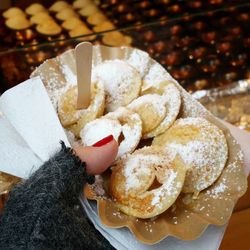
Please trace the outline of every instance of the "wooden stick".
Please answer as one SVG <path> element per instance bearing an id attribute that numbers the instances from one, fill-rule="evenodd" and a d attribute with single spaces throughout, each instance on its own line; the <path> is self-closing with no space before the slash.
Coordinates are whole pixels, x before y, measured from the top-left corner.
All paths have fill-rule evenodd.
<path id="1" fill-rule="evenodd" d="M 92 44 L 88 42 L 83 42 L 79 44 L 78 44 L 75 49 L 76 62 L 77 82 L 78 89 L 77 104 L 77 109 L 83 109 L 88 107 L 90 103 L 91 95 L 91 81 L 92 59 Z"/>

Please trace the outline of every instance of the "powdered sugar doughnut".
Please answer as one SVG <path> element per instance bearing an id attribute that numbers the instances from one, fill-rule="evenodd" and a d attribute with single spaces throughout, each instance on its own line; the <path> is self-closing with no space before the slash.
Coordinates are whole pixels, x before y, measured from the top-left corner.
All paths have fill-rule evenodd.
<path id="1" fill-rule="evenodd" d="M 91 103 L 87 109 L 78 110 L 76 109 L 77 97 L 77 86 L 73 86 L 69 88 L 59 100 L 58 105 L 58 114 L 61 122 L 63 126 L 68 128 L 70 130 L 78 137 L 81 129 L 83 128 L 86 123 L 95 119 L 103 114 L 104 108 L 105 99 L 104 86 L 99 82 L 91 84 Z"/>
<path id="2" fill-rule="evenodd" d="M 121 107 L 116 110 L 116 111 L 108 113 L 108 114 L 103 117 L 110 119 L 118 120 L 121 125 L 121 133 L 119 136 L 118 141 L 119 145 L 117 158 L 125 154 L 126 153 L 130 153 L 134 151 L 139 142 L 141 138 L 142 128 L 142 123 L 139 115 L 136 113 L 126 108 L 122 107 Z"/>
<path id="3" fill-rule="evenodd" d="M 133 67 L 127 63 L 121 60 L 108 60 L 94 68 L 93 73 L 93 79 L 103 82 L 107 96 L 106 104 L 105 107 L 107 111 L 113 111 L 119 107 L 128 105 L 131 101 L 138 97 L 140 90 L 141 84 L 141 80 L 139 72 Z"/>
<path id="4" fill-rule="evenodd" d="M 164 67 L 159 64 L 155 62 L 152 64 L 150 64 L 150 67 L 146 74 L 144 76 L 142 82 L 141 90 L 142 92 L 150 88 L 159 85 L 157 84 L 166 81 L 170 81 L 171 77 L 168 72 L 164 69 Z"/>
<path id="5" fill-rule="evenodd" d="M 112 169 L 112 173 L 110 183 L 111 196 L 114 198 L 119 209 L 126 214 L 134 216 L 138 218 L 150 218 L 159 215 L 168 209 L 175 201 L 181 191 L 184 182 L 186 169 L 180 158 L 176 157 L 169 150 L 169 152 L 156 147 L 147 147 L 135 151 L 131 156 L 130 154 L 118 161 Z"/>
<path id="6" fill-rule="evenodd" d="M 149 54 L 143 51 L 136 49 L 137 50 L 133 50 L 131 54 L 129 56 L 126 61 L 132 66 L 138 70 L 140 74 L 141 78 L 142 78 L 145 76 L 149 69 L 150 65 L 150 59 Z"/>
<path id="7" fill-rule="evenodd" d="M 122 126 L 118 120 L 112 119 L 108 119 L 103 117 L 98 119 L 97 119 L 86 124 L 84 128 L 80 131 L 80 136 L 84 145 L 89 146 L 90 146 L 107 136 L 112 134 L 115 140 L 118 141 L 120 135 L 122 131 Z"/>
<path id="8" fill-rule="evenodd" d="M 180 110 L 181 102 L 181 98 L 180 93 L 177 87 L 173 83 L 165 81 L 155 86 L 148 89 L 144 92 L 143 91 L 144 94 L 149 93 L 156 93 L 161 95 L 165 105 L 166 109 L 166 116 L 158 126 L 144 135 L 144 138 L 151 138 L 156 136 L 164 132 L 165 131 L 173 124 L 177 117 Z"/>
<path id="9" fill-rule="evenodd" d="M 185 183 L 183 188 L 183 192 L 188 193 L 198 193 L 214 183 L 220 175 L 226 163 L 228 155 L 228 149 L 226 139 L 223 133 L 220 129 L 203 118 L 184 118 L 176 121 L 173 126 L 164 133 L 153 140 L 153 145 L 159 145 L 176 151 L 182 158 L 185 164 L 186 164 L 187 172 Z"/>
<path id="10" fill-rule="evenodd" d="M 135 112 L 139 114 L 142 121 L 142 134 L 143 136 L 151 131 L 158 126 L 165 117 L 166 115 L 166 108 L 165 99 L 161 96 L 157 94 L 148 94 L 143 96 L 139 97 L 130 103 L 127 107 Z"/>

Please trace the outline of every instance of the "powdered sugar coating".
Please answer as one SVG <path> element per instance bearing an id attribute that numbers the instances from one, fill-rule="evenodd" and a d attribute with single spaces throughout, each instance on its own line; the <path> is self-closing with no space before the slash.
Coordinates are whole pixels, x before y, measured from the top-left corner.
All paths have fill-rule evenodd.
<path id="1" fill-rule="evenodd" d="M 126 60 L 128 63 L 139 71 L 141 77 L 142 79 L 147 72 L 148 72 L 150 64 L 149 65 L 150 59 L 148 53 L 138 50 L 133 50 L 131 54 L 130 54 L 128 59 Z"/>
<path id="2" fill-rule="evenodd" d="M 151 131 L 160 124 L 163 119 L 165 118 L 166 114 L 166 100 L 161 96 L 157 94 L 148 94 L 139 97 L 130 103 L 127 107 L 132 110 L 138 113 L 140 116 L 142 120 L 143 126 L 143 135 L 150 132 Z"/>
<path id="3" fill-rule="evenodd" d="M 102 115 L 104 106 L 105 96 L 104 91 L 104 87 L 101 82 L 95 82 L 97 83 L 92 83 L 91 88 L 91 101 L 89 106 L 85 109 L 78 110 L 76 107 L 77 99 L 77 87 L 75 86 L 71 87 L 71 86 L 66 90 L 60 98 L 58 102 L 58 114 L 61 122 L 64 126 L 68 126 L 76 124 L 81 119 L 85 119 L 84 116 L 87 117 L 91 117 L 90 121 L 91 120 L 92 120 L 101 115 Z M 86 124 L 79 124 L 79 133 L 81 129 L 81 128 Z M 78 134 L 77 132 L 77 136 L 79 136 Z"/>
<path id="4" fill-rule="evenodd" d="M 127 214 L 142 218 L 150 218 L 159 214 L 166 210 L 170 206 L 171 206 L 180 193 L 183 183 L 184 183 L 185 171 L 184 167 L 180 161 L 175 160 L 174 156 L 171 152 L 163 151 L 158 148 L 147 147 L 136 151 L 131 155 L 128 155 L 118 162 L 116 167 L 113 172 L 111 178 L 112 182 L 111 184 L 112 194 L 117 201 L 120 209 Z M 162 186 L 151 189 L 150 187 L 154 183 L 155 177 Z"/>
<path id="5" fill-rule="evenodd" d="M 143 105 L 147 105 L 146 106 L 149 104 L 153 106 L 155 110 L 156 113 L 160 116 L 164 116 L 166 109 L 164 103 L 165 105 L 165 100 L 160 95 L 156 94 L 146 94 L 148 95 L 144 95 L 137 98 L 132 102 L 128 105 L 128 108 L 133 109 L 136 107 Z"/>
<path id="6" fill-rule="evenodd" d="M 152 178 L 147 178 L 150 177 L 154 177 L 154 172 L 153 170 L 148 163 L 148 160 L 144 159 L 147 157 L 143 157 L 145 158 L 138 156 L 136 157 L 130 156 L 124 166 L 124 177 L 126 178 L 125 185 L 125 189 L 126 193 L 132 193 L 136 194 L 138 192 L 142 192 L 146 190 L 152 183 Z"/>
<path id="7" fill-rule="evenodd" d="M 181 105 L 181 100 L 180 93 L 176 86 L 172 83 L 168 83 L 164 88 L 164 91 L 162 97 L 163 100 L 167 111 L 166 110 L 166 115 L 162 122 L 154 129 L 144 136 L 146 138 L 151 138 L 156 136 L 162 133 L 168 129 L 174 122 L 175 121 L 180 109 Z"/>
<path id="8" fill-rule="evenodd" d="M 116 110 L 116 111 L 108 113 L 108 114 L 104 116 L 109 119 L 115 119 L 119 121 L 122 127 L 121 128 L 121 134 L 123 135 L 124 139 L 120 142 L 118 150 L 117 158 L 118 158 L 126 153 L 133 152 L 138 144 L 140 140 L 142 131 L 142 123 L 140 117 L 137 113 L 131 111 L 126 108 L 121 107 Z"/>
<path id="9" fill-rule="evenodd" d="M 171 80 L 172 79 L 168 73 L 166 71 L 160 64 L 156 63 L 152 65 L 151 64 L 149 70 L 145 76 L 144 74 L 143 81 L 143 85 L 142 83 L 141 91 L 145 91 L 147 89 L 151 87 L 153 87 L 162 82 Z"/>
<path id="10" fill-rule="evenodd" d="M 178 182 L 174 187 L 173 184 L 173 183 L 177 176 L 177 174 L 175 171 L 171 170 L 169 170 L 168 177 L 164 183 L 163 182 L 162 189 L 159 189 L 155 192 L 154 197 L 151 202 L 151 203 L 153 206 L 157 206 L 161 207 L 162 205 L 162 196 L 163 198 L 166 192 L 169 196 L 172 195 L 176 195 L 174 194 L 178 193 L 177 188 L 180 188 L 181 185 L 182 187 L 181 183 Z"/>
<path id="11" fill-rule="evenodd" d="M 44 84 L 52 103 L 55 109 L 57 109 L 57 103 L 61 95 L 71 84 L 67 81 L 65 76 L 61 73 L 61 69 L 59 64 L 55 61 L 53 59 L 49 59 L 45 61 L 45 63 L 40 66 L 33 72 L 32 71 L 31 77 L 39 76 Z"/>
<path id="12" fill-rule="evenodd" d="M 171 128 L 162 135 L 154 139 L 153 144 L 162 145 L 175 151 L 180 155 L 185 163 L 188 170 L 185 183 L 183 189 L 184 192 L 199 192 L 208 187 L 215 182 L 221 173 L 226 163 L 228 152 L 227 143 L 224 135 L 222 131 L 214 125 L 202 118 L 186 118 L 177 120 Z"/>
<path id="13" fill-rule="evenodd" d="M 80 134 L 81 140 L 82 138 L 83 145 L 90 146 L 102 139 L 112 134 L 114 138 L 117 142 L 122 130 L 122 127 L 118 120 L 113 120 L 104 118 L 100 118 L 90 122 L 86 124 L 84 128 L 81 130 Z"/>
<path id="14" fill-rule="evenodd" d="M 77 77 L 75 73 L 70 69 L 68 65 L 64 64 L 62 66 L 61 64 L 62 73 L 64 74 L 67 84 L 76 85 L 77 83 Z"/>
<path id="15" fill-rule="evenodd" d="M 93 79 L 102 82 L 104 85 L 107 96 L 106 101 L 106 111 L 113 111 L 119 107 L 124 106 L 128 104 L 133 100 L 138 97 L 141 85 L 141 80 L 139 72 L 133 67 L 127 63 L 121 60 L 110 60 L 96 66 L 93 71 Z"/>

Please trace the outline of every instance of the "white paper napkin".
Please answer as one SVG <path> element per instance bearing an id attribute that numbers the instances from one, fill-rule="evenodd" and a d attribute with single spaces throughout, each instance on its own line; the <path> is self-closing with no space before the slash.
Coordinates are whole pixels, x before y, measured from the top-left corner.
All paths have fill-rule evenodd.
<path id="1" fill-rule="evenodd" d="M 28 80 L 4 93 L 0 98 L 0 112 L 4 113 L 0 116 L 0 170 L 20 177 L 25 178 L 45 161 L 56 151 L 60 148 L 59 141 L 62 140 L 69 146 L 67 138 L 55 112 L 40 78 L 35 78 Z M 225 227 L 220 227 L 210 226 L 199 239 L 192 241 L 184 241 L 169 237 L 157 244 L 152 246 L 145 245 L 137 241 L 127 228 L 115 229 L 108 228 L 101 224 L 97 213 L 97 209 L 95 203 L 84 200 L 82 202 L 84 209 L 96 228 L 116 248 L 122 250 L 132 249 L 139 250 L 167 249 L 172 250 L 217 250 L 221 241 Z"/>
<path id="2" fill-rule="evenodd" d="M 63 140 L 68 146 L 69 143 L 55 111 L 47 94 L 47 92 L 39 76 L 26 81 L 7 91 L 0 97 L 0 110 L 1 114 L 0 127 L 0 170 L 13 175 L 25 178 L 43 162 L 49 159 L 56 151 L 60 149 L 60 140 Z"/>
<path id="3" fill-rule="evenodd" d="M 3 113 L 0 117 L 0 170 L 7 173 L 24 178 L 30 175 L 31 171 L 37 169 L 42 163 L 41 159 L 35 155 L 31 149 L 11 124 Z"/>

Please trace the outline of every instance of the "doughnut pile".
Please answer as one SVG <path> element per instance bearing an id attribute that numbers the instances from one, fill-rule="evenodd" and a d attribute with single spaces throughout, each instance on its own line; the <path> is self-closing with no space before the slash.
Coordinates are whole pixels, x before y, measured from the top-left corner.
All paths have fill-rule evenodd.
<path id="1" fill-rule="evenodd" d="M 228 158 L 228 145 L 224 134 L 217 126 L 204 118 L 198 117 L 185 117 L 182 110 L 183 98 L 178 87 L 175 82 L 164 80 L 151 68 L 147 70 L 147 57 L 143 60 L 105 60 L 93 68 L 92 77 L 92 88 L 91 103 L 87 109 L 76 110 L 77 86 L 70 86 L 59 98 L 57 110 L 61 122 L 65 129 L 73 133 L 76 139 L 85 145 L 90 146 L 112 133 L 119 145 L 118 153 L 115 163 L 111 168 L 112 172 L 109 183 L 109 194 L 121 212 L 139 218 L 151 218 L 163 213 L 173 205 L 181 193 L 191 193 L 194 200 L 198 197 L 200 192 L 213 185 L 222 173 Z"/>

